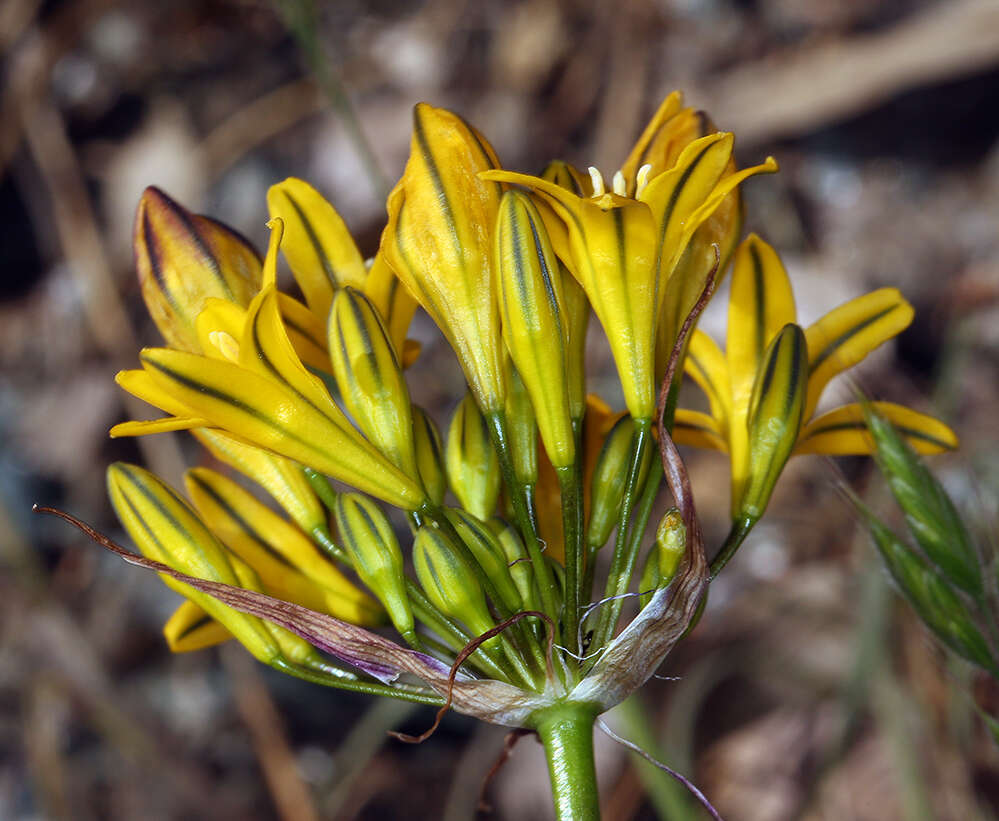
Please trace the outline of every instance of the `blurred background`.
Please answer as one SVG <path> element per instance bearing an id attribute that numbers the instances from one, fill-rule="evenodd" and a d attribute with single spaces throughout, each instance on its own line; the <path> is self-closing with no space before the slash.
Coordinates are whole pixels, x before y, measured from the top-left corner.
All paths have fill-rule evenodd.
<path id="1" fill-rule="evenodd" d="M 999 5 L 992 0 L 562 0 L 297 3 L 259 0 L 1 0 L 0 19 L 0 819 L 464 819 L 472 817 L 484 778 L 503 745 L 504 731 L 453 714 L 418 748 L 387 739 L 386 729 L 421 732 L 433 711 L 323 689 L 271 673 L 235 647 L 171 657 L 159 632 L 177 599 L 153 576 L 124 565 L 60 522 L 30 515 L 32 501 L 65 507 L 111 535 L 119 532 L 104 493 L 103 472 L 111 460 L 141 461 L 174 482 L 201 457 L 182 434 L 111 442 L 106 429 L 132 414 L 111 377 L 136 362 L 137 347 L 160 342 L 139 296 L 129 245 L 134 209 L 143 187 L 155 183 L 190 209 L 221 218 L 264 247 L 267 186 L 292 174 L 309 180 L 335 204 L 370 256 L 384 221 L 383 187 L 398 178 L 408 152 L 411 106 L 421 99 L 456 110 L 489 136 L 505 166 L 532 171 L 556 157 L 614 172 L 660 100 L 674 87 L 736 137 L 741 165 L 776 155 L 782 173 L 746 184 L 748 223 L 779 249 L 791 273 L 804 323 L 872 288 L 896 284 L 918 309 L 914 325 L 855 374 L 870 394 L 936 413 L 958 430 L 964 449 L 931 462 L 972 519 L 995 537 L 999 458 Z M 800 819 L 978 819 L 999 814 L 999 757 L 959 694 L 968 672 L 944 658 L 897 596 L 834 484 L 845 476 L 885 516 L 892 510 L 869 460 L 800 458 L 790 463 L 766 517 L 716 585 L 704 619 L 630 708 L 611 715 L 611 724 L 693 778 L 729 821 Z M 607 819 L 704 818 L 667 779 L 598 737 L 602 795 Z M 548 818 L 550 789 L 539 745 L 525 738 L 486 792 L 497 819 Z M 453 375 L 413 379 L 414 398 L 444 419 L 461 380 L 425 316 L 416 325 L 426 353 L 414 372 Z M 717 454 L 688 454 L 709 544 L 718 544 L 727 526 L 727 463 Z M 724 294 L 703 325 L 723 337 Z M 849 400 L 849 385 L 832 386 L 832 399 Z M 594 362 L 608 362 L 595 331 Z"/>

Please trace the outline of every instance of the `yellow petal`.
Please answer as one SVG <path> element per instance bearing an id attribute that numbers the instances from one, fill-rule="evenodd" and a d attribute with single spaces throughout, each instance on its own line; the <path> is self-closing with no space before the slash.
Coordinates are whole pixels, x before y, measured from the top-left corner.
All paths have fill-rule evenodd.
<path id="1" fill-rule="evenodd" d="M 247 587 L 246 580 L 237 574 L 225 550 L 194 512 L 176 493 L 150 472 L 133 465 L 115 463 L 108 468 L 107 477 L 109 496 L 121 523 L 143 554 L 174 569 L 195 577 L 231 585 Z M 188 586 L 161 574 L 167 585 L 198 605 L 233 633 L 256 658 L 266 661 L 281 655 L 280 646 L 265 624 L 256 618 L 239 613 Z"/>
<path id="2" fill-rule="evenodd" d="M 411 152 L 403 177 L 388 199 L 389 217 L 380 248 L 396 274 L 442 330 L 457 355 L 472 390 L 485 413 L 498 412 L 502 407 L 503 376 L 498 308 L 492 290 L 492 231 L 502 191 L 499 185 L 479 179 L 478 172 L 498 166 L 495 155 L 485 140 L 454 114 L 421 103 L 414 109 L 414 129 Z"/>
<path id="3" fill-rule="evenodd" d="M 277 292 L 273 286 L 268 286 L 255 297 L 248 310 L 240 344 L 239 364 L 245 369 L 282 384 L 308 404 L 331 419 L 336 425 L 345 429 L 350 427 L 345 416 L 332 400 L 322 380 L 308 371 L 298 357 L 290 341 L 279 310 Z"/>
<path id="4" fill-rule="evenodd" d="M 199 346 L 197 350 L 205 355 L 228 359 L 235 362 L 238 357 L 238 341 L 241 335 L 246 315 L 245 307 L 231 301 L 215 298 L 205 299 L 204 307 L 198 315 L 195 324 Z M 224 334 L 222 338 L 234 340 L 235 350 L 225 349 L 220 342 L 219 334 Z"/>
<path id="5" fill-rule="evenodd" d="M 374 305 L 385 322 L 395 351 L 401 356 L 404 352 L 407 333 L 418 304 L 416 300 L 395 274 L 387 262 L 383 253 L 379 251 L 372 263 L 363 287 L 364 292 Z"/>
<path id="6" fill-rule="evenodd" d="M 581 199 L 562 187 L 537 177 L 507 172 L 494 171 L 480 175 L 484 178 L 531 186 L 548 204 L 567 227 L 570 259 L 564 260 L 583 288 L 606 333 L 617 368 L 629 413 L 639 419 L 650 419 L 655 409 L 654 356 L 655 321 L 658 311 L 655 268 L 657 240 L 652 212 L 646 204 L 609 193 L 597 198 Z"/>
<path id="7" fill-rule="evenodd" d="M 335 289 L 348 286 L 362 289 L 366 274 L 363 259 L 342 219 L 330 203 L 309 184 L 298 178 L 290 178 L 270 187 L 267 197 L 271 217 L 279 217 L 284 221 L 285 233 L 281 248 L 311 311 L 322 321 L 327 317 Z"/>
<path id="8" fill-rule="evenodd" d="M 175 653 L 189 652 L 207 648 L 221 643 L 233 638 L 232 633 L 207 613 L 202 607 L 190 600 L 185 600 L 170 617 L 163 627 L 163 634 L 171 651 Z"/>
<path id="9" fill-rule="evenodd" d="M 703 135 L 703 115 L 690 108 L 682 109 L 683 98 L 681 92 L 675 91 L 665 98 L 648 124 L 620 169 L 627 183 L 629 196 L 634 196 L 636 179 L 639 169 L 647 164 L 651 167 L 647 178 L 652 179 L 673 167 L 681 151 L 693 140 Z"/>
<path id="10" fill-rule="evenodd" d="M 773 248 L 753 233 L 738 247 L 733 268 L 729 306 L 726 348 L 725 352 L 731 379 L 734 409 L 737 416 L 745 412 L 764 353 L 771 341 L 786 324 L 796 322 L 796 313 L 791 285 L 783 265 Z"/>
<path id="11" fill-rule="evenodd" d="M 712 338 L 697 328 L 693 333 L 684 362 L 684 370 L 701 388 L 709 400 L 711 415 L 717 422 L 720 431 L 726 431 L 731 417 L 731 383 L 725 356 Z"/>
<path id="12" fill-rule="evenodd" d="M 186 430 L 192 430 L 209 426 L 211 424 L 208 420 L 198 417 L 169 417 L 161 419 L 138 421 L 130 421 L 118 424 L 112 427 L 109 432 L 110 438 L 134 437 Z"/>
<path id="13" fill-rule="evenodd" d="M 278 303 L 285 330 L 298 358 L 308 367 L 324 373 L 331 372 L 324 325 L 306 306 L 289 295 L 278 292 Z"/>
<path id="14" fill-rule="evenodd" d="M 676 443 L 707 449 L 711 449 L 726 452 L 728 449 L 724 433 L 713 418 L 709 415 L 701 412 L 680 408 L 676 410 L 672 437 Z"/>
<path id="15" fill-rule="evenodd" d="M 324 509 L 304 474 L 300 464 L 272 452 L 246 443 L 219 430 L 203 428 L 193 431 L 194 436 L 215 458 L 251 479 L 265 489 L 305 533 L 312 533 L 319 530 L 326 534 L 328 527 L 327 516 Z"/>
<path id="16" fill-rule="evenodd" d="M 423 494 L 418 486 L 396 468 L 351 427 L 340 427 L 324 412 L 278 381 L 266 378 L 231 363 L 164 349 L 146 349 L 141 355 L 144 366 L 160 389 L 176 397 L 200 416 L 243 440 L 274 451 L 405 509 L 416 510 L 423 504 Z"/>
<path id="17" fill-rule="evenodd" d="M 250 565 L 259 576 L 266 591 L 278 597 L 356 624 L 378 624 L 380 609 L 372 599 L 353 585 L 325 558 L 301 531 L 265 506 L 231 480 L 207 468 L 195 468 L 186 474 L 185 483 L 189 496 L 203 519 L 227 547 Z"/>
<path id="18" fill-rule="evenodd" d="M 136 261 L 142 293 L 152 318 L 170 346 L 196 352 L 198 345 L 194 323 L 207 298 L 216 297 L 245 306 L 260 287 L 261 262 L 254 248 L 233 230 L 211 219 L 193 214 L 179 205 L 158 189 L 150 187 L 142 195 L 136 217 L 134 239 Z"/>
<path id="19" fill-rule="evenodd" d="M 819 453 L 837 455 L 849 455 L 868 454 L 874 452 L 874 444 L 866 427 L 862 405 L 854 403 L 825 413 L 809 422 L 801 432 L 795 453 Z M 908 443 L 920 453 L 934 453 L 957 448 L 959 443 L 955 434 L 947 425 L 932 417 L 890 402 L 872 402 L 871 406 L 879 415 L 887 419 L 905 436 Z"/>
<path id="20" fill-rule="evenodd" d="M 806 330 L 809 355 L 810 376 L 805 419 L 809 418 L 814 411 L 824 387 L 834 376 L 858 363 L 879 346 L 905 329 L 915 316 L 912 308 L 896 288 L 884 288 L 852 300 L 828 313 Z"/>

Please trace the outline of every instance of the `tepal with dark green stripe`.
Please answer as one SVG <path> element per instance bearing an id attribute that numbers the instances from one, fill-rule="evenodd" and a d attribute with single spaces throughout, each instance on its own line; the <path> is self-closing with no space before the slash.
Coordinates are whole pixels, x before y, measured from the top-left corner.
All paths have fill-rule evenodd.
<path id="1" fill-rule="evenodd" d="M 356 493 L 340 493 L 336 498 L 333 510 L 339 532 L 354 569 L 363 582 L 382 603 L 396 629 L 408 641 L 416 641 L 413 615 L 407 592 L 403 556 L 392 526 L 385 514 L 371 499 Z"/>
<path id="2" fill-rule="evenodd" d="M 777 480 L 794 449 L 802 426 L 808 381 L 807 345 L 804 333 L 798 325 L 788 322 L 771 342 L 765 353 L 754 383 L 747 415 L 748 445 L 746 479 L 733 509 L 736 519 L 756 522 L 765 510 Z"/>
<path id="3" fill-rule="evenodd" d="M 444 532 L 428 524 L 417 531 L 413 547 L 414 567 L 421 586 L 432 604 L 448 617 L 461 622 L 474 634 L 482 634 L 496 626 L 490 614 L 482 587 L 474 569 L 464 555 Z"/>
<path id="4" fill-rule="evenodd" d="M 332 304 L 328 327 L 330 356 L 334 374 L 344 405 L 369 440 L 396 466 L 414 480 L 420 480 L 414 441 L 412 412 L 408 390 L 399 361 L 381 317 L 368 298 L 360 291 L 347 287 L 337 291 Z"/>
<path id="5" fill-rule="evenodd" d="M 188 575 L 237 587 L 260 590 L 259 582 L 248 567 L 229 554 L 198 516 L 173 490 L 152 473 L 136 466 L 119 462 L 108 466 L 107 483 L 110 499 L 121 523 L 143 555 Z M 262 621 L 231 609 L 217 600 L 163 574 L 165 584 L 195 603 L 227 628 L 258 660 L 269 663 L 283 656 L 282 639 Z M 289 644 L 295 654 L 303 648 Z"/>

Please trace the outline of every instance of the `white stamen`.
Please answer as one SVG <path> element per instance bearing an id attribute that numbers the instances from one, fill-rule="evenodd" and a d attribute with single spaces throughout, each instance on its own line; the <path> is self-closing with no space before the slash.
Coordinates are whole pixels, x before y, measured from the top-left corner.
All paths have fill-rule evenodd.
<path id="1" fill-rule="evenodd" d="M 638 171 L 636 178 L 637 183 L 635 196 L 638 197 L 642 192 L 648 183 L 648 178 L 652 168 L 651 164 L 644 164 Z"/>
<path id="2" fill-rule="evenodd" d="M 600 171 L 594 165 L 587 168 L 591 178 L 593 189 L 592 197 L 602 197 L 606 190 L 604 181 Z"/>
<path id="3" fill-rule="evenodd" d="M 622 197 L 626 196 L 626 183 L 622 171 L 618 170 L 615 173 L 612 179 L 612 183 L 613 193 Z"/>
<path id="4" fill-rule="evenodd" d="M 239 359 L 239 343 L 232 335 L 224 331 L 215 330 L 208 334 L 209 340 L 213 346 L 217 348 L 222 355 L 231 362 L 238 363 Z"/>

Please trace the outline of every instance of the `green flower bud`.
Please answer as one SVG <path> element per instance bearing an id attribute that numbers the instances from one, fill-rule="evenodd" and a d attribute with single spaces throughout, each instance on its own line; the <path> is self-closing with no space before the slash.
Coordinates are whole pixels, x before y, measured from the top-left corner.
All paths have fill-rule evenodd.
<path id="1" fill-rule="evenodd" d="M 454 509 L 449 509 L 444 513 L 483 571 L 492 583 L 501 600 L 500 604 L 510 613 L 516 612 L 522 609 L 521 595 L 509 571 L 507 558 L 501 545 L 487 525 L 465 511 Z"/>
<path id="2" fill-rule="evenodd" d="M 490 521 L 490 525 L 505 556 L 509 572 L 519 593 L 525 609 L 541 609 L 536 591 L 532 566 L 519 533 L 513 526 L 499 519 L 495 518 Z"/>
<path id="3" fill-rule="evenodd" d="M 329 347 L 333 370 L 344 404 L 368 439 L 394 464 L 408 476 L 415 479 L 419 477 L 415 450 L 412 415 L 408 391 L 397 356 L 381 318 L 366 296 L 359 291 L 348 287 L 335 292 L 329 320 Z"/>
<path id="4" fill-rule="evenodd" d="M 808 380 L 808 351 L 804 333 L 799 326 L 789 322 L 775 337 L 765 353 L 753 387 L 748 412 L 748 475 L 739 493 L 736 519 L 757 521 L 765 510 L 777 480 L 796 444 L 802 425 Z"/>
<path id="5" fill-rule="evenodd" d="M 528 195 L 519 191 L 508 191 L 501 201 L 495 229 L 495 253 L 503 339 L 534 406 L 539 430 L 551 463 L 557 468 L 571 466 L 575 460 L 575 437 L 573 433 L 569 405 L 566 352 L 570 341 L 558 262 L 540 214 Z"/>
<path id="6" fill-rule="evenodd" d="M 656 545 L 648 554 L 643 570 L 639 587 L 641 593 L 640 602 L 642 607 L 648 604 L 656 590 L 667 586 L 672 582 L 686 549 L 686 529 L 681 514 L 676 508 L 671 508 L 662 518 L 656 532 Z"/>
<path id="7" fill-rule="evenodd" d="M 448 432 L 445 460 L 446 470 L 450 486 L 464 509 L 483 521 L 489 519 L 495 511 L 500 491 L 501 476 L 498 458 L 491 441 L 487 423 L 470 394 L 466 394 L 454 413 Z"/>
<path id="8" fill-rule="evenodd" d="M 656 553 L 658 568 L 659 586 L 668 585 L 674 577 L 686 550 L 687 533 L 683 519 L 678 509 L 672 507 L 663 517 L 657 529 L 656 536 Z"/>
<path id="9" fill-rule="evenodd" d="M 408 640 L 415 640 L 414 619 L 406 589 L 403 555 L 391 524 L 380 508 L 370 498 L 354 493 L 340 493 L 334 506 L 334 515 L 347 552 L 359 577 L 383 604 L 395 628 Z"/>
<path id="10" fill-rule="evenodd" d="M 507 395 L 505 401 L 507 428 L 514 472 L 518 481 L 527 485 L 535 485 L 538 479 L 538 429 L 533 406 L 522 379 L 514 366 L 508 361 Z"/>
<path id="11" fill-rule="evenodd" d="M 447 481 L 445 476 L 443 447 L 440 434 L 436 425 L 432 419 L 421 407 L 412 405 L 415 448 L 420 479 L 434 505 L 440 506 L 443 502 L 447 487 Z"/>
<path id="12" fill-rule="evenodd" d="M 618 519 L 622 502 L 632 454 L 632 446 L 635 427 L 633 419 L 625 414 L 613 427 L 604 441 L 593 473 L 591 489 L 591 511 L 587 534 L 587 542 L 591 549 L 599 549 L 606 543 Z M 643 486 L 652 463 L 652 448 L 647 448 L 639 476 L 639 487 Z"/>
<path id="13" fill-rule="evenodd" d="M 187 504 L 170 488 L 152 473 L 133 465 L 114 463 L 107 470 L 107 482 L 110 499 L 120 521 L 143 555 L 190 576 L 261 592 L 262 587 L 255 573 L 243 562 L 228 552 Z M 166 575 L 160 575 L 167 586 L 189 599 L 232 633 L 256 659 L 268 664 L 285 656 L 297 660 L 311 655 L 315 651 L 306 642 L 282 629 L 234 610 L 212 598 Z"/>
<path id="14" fill-rule="evenodd" d="M 495 624 L 489 611 L 484 593 L 475 571 L 461 553 L 445 534 L 433 527 L 423 526 L 417 532 L 413 547 L 414 566 L 422 588 L 431 602 L 445 615 L 466 625 L 473 634 L 480 635 L 493 628 Z"/>

